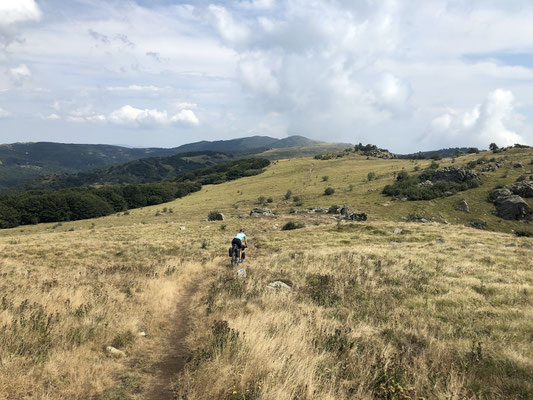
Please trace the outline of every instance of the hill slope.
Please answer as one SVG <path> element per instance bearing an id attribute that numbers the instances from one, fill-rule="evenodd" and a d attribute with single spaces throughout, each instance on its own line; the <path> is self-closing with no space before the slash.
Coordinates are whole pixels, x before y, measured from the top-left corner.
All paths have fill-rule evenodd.
<path id="1" fill-rule="evenodd" d="M 65 398 L 143 398 L 173 340 L 169 335 L 174 308 L 191 281 L 199 288 L 190 308 L 187 344 L 194 353 L 179 379 L 177 398 L 220 399 L 417 399 L 421 398 L 524 399 L 533 397 L 533 348 L 531 336 L 533 298 L 532 239 L 507 233 L 527 224 L 496 219 L 485 196 L 493 186 L 515 181 L 533 158 L 529 149 L 507 151 L 505 165 L 495 172 L 486 172 L 484 185 L 447 198 L 421 202 L 393 201 L 379 192 L 402 168 L 411 173 L 416 166 L 427 166 L 429 161 L 379 160 L 353 155 L 331 160 L 297 159 L 275 161 L 263 174 L 218 185 L 206 185 L 198 192 L 170 203 L 134 210 L 130 213 L 91 220 L 38 225 L 0 231 L 0 258 L 5 274 L 0 284 L 3 328 L 0 338 L 0 374 L 0 398 Z M 227 247 L 238 228 L 245 227 L 251 244 L 244 265 L 245 277 L 228 268 Z M 313 213 L 289 214 L 289 210 L 336 204 L 368 213 L 368 222 L 345 222 L 331 215 Z M 276 214 L 267 217 L 243 218 L 258 202 L 258 196 L 273 197 L 269 206 Z M 402 218 L 413 211 L 444 217 L 449 223 L 405 223 Z M 491 229 L 505 232 L 480 231 L 463 225 L 472 218 L 485 218 Z M 471 205 L 471 214 L 454 210 L 454 203 L 465 196 Z M 206 222 L 207 212 L 217 209 L 225 214 L 226 221 Z M 123 358 L 114 358 L 103 350 L 110 344 L 124 352 Z M 305 227 L 288 231 L 280 229 L 290 220 Z M 457 158 L 455 165 L 462 165 L 482 155 Z M 269 284 L 283 281 L 290 289 L 272 289 Z M 332 196 L 323 196 L 327 185 L 337 189 Z M 377 180 L 367 181 L 368 172 L 375 172 Z M 513 168 L 515 160 L 521 160 L 525 168 Z"/>

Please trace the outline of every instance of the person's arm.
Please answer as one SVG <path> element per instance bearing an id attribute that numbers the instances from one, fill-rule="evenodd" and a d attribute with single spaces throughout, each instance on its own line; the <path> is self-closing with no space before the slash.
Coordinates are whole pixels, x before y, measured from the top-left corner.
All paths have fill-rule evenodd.
<path id="1" fill-rule="evenodd" d="M 244 243 L 247 248 L 248 246 L 247 239 L 245 236 L 244 241 Z"/>

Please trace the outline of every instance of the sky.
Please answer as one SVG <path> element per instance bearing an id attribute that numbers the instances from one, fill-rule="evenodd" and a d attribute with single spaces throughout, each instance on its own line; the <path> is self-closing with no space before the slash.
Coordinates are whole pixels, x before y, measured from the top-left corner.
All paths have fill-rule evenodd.
<path id="1" fill-rule="evenodd" d="M 0 143 L 39 141 L 116 144 L 138 147 L 172 147 L 201 140 L 215 140 L 256 135 L 279 137 L 298 135 L 330 142 L 371 143 L 398 153 L 461 146 L 487 147 L 492 141 L 503 147 L 517 143 L 533 145 L 533 2 L 529 0 L 206 0 L 0 0 Z"/>

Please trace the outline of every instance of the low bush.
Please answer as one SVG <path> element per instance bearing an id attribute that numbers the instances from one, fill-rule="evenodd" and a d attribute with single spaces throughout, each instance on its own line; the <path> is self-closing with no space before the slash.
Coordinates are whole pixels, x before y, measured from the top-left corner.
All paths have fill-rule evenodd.
<path id="1" fill-rule="evenodd" d="M 333 195 L 335 193 L 335 189 L 334 189 L 330 187 L 329 187 L 325 189 L 324 194 L 328 196 L 331 195 Z"/>
<path id="2" fill-rule="evenodd" d="M 305 225 L 301 223 L 293 222 L 295 221 L 289 221 L 291 222 L 287 222 L 282 228 L 282 230 L 286 231 L 287 230 L 293 230 L 303 228 Z"/>

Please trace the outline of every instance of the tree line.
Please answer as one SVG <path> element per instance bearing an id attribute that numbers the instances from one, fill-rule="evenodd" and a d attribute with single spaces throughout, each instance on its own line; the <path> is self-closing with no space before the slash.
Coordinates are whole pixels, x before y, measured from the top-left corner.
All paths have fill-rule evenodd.
<path id="1" fill-rule="evenodd" d="M 0 195 L 0 228 L 10 228 L 22 225 L 35 224 L 45 222 L 61 222 L 100 217 L 131 209 L 164 203 L 200 190 L 204 184 L 215 184 L 261 173 L 271 163 L 265 159 L 244 159 L 197 170 L 192 173 L 181 174 L 172 179 L 149 184 L 114 185 L 99 187 L 84 187 L 51 191 L 30 191 L 26 192 Z"/>

